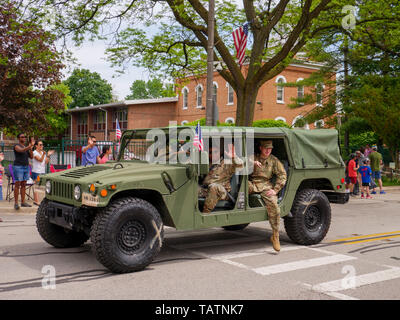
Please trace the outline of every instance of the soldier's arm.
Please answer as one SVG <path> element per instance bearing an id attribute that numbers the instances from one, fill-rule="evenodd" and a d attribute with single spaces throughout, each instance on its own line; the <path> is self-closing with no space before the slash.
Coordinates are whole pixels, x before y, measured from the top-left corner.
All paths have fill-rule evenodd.
<path id="1" fill-rule="evenodd" d="M 283 188 L 286 183 L 287 179 L 287 175 L 283 165 L 277 158 L 275 165 L 275 169 L 276 181 L 274 188 L 273 188 L 276 193 L 277 193 Z"/>

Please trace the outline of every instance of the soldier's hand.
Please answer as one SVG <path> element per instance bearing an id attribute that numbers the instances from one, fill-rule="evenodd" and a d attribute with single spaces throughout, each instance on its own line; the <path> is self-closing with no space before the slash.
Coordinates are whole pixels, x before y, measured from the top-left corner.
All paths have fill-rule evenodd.
<path id="1" fill-rule="evenodd" d="M 229 144 L 228 147 L 228 151 L 225 151 L 225 155 L 230 158 L 234 158 L 236 156 L 234 146 L 233 144 Z"/>
<path id="2" fill-rule="evenodd" d="M 267 191 L 266 194 L 268 196 L 275 196 L 277 193 L 276 194 L 275 190 L 271 189 Z"/>
<path id="3" fill-rule="evenodd" d="M 259 161 L 255 161 L 254 163 L 257 167 L 261 168 L 262 166 L 262 165 Z"/>

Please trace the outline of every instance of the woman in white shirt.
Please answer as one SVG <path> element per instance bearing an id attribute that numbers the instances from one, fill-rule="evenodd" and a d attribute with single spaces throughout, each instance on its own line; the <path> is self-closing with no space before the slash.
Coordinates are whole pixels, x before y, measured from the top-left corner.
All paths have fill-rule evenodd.
<path id="1" fill-rule="evenodd" d="M 50 157 L 54 152 L 54 150 L 51 150 L 46 153 L 43 149 L 44 145 L 42 140 L 41 142 L 40 140 L 35 143 L 36 148 L 33 153 L 32 168 L 32 178 L 37 184 L 37 178 L 41 175 L 46 173 L 46 164 L 50 161 Z M 39 205 L 37 193 L 35 189 L 34 194 L 34 203 L 35 205 Z"/>

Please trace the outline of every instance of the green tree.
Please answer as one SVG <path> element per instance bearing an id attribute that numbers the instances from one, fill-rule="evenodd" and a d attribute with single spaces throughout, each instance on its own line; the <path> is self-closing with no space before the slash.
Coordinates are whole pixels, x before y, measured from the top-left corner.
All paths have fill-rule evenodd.
<path id="1" fill-rule="evenodd" d="M 40 26 L 33 22 L 22 18 L 20 13 L 9 1 L 2 1 L 0 6 L 0 128 L 7 134 L 14 135 L 21 131 L 31 135 L 36 129 L 44 133 L 50 128 L 46 118 L 47 110 L 51 107 L 56 113 L 63 109 L 63 93 L 51 86 L 60 82 L 62 68 L 61 57 L 53 45 L 54 38 L 50 33 L 43 30 Z"/>
<path id="2" fill-rule="evenodd" d="M 154 78 L 146 82 L 143 80 L 135 80 L 130 88 L 131 92 L 132 93 L 124 98 L 128 100 L 143 99 L 157 98 L 166 97 L 171 97 L 175 96 L 174 88 L 172 84 L 168 84 L 164 85 L 160 79 Z"/>
<path id="3" fill-rule="evenodd" d="M 86 107 L 92 104 L 94 105 L 110 103 L 112 99 L 112 86 L 106 80 L 102 79 L 100 75 L 96 72 L 91 72 L 86 69 L 80 69 L 76 68 L 78 69 L 74 69 L 70 77 L 63 82 L 70 88 L 70 96 L 74 99 L 69 108 L 82 107 Z"/>
<path id="4" fill-rule="evenodd" d="M 214 61 L 222 61 L 222 67 L 219 73 L 235 90 L 238 102 L 236 118 L 237 125 L 252 125 L 256 97 L 260 86 L 282 72 L 306 43 L 320 32 L 338 25 L 344 15 L 341 11 L 343 5 L 353 3 L 353 0 L 303 0 L 297 1 L 281 0 L 253 1 L 243 0 L 243 8 L 236 3 L 225 0 L 216 0 L 216 18 Z M 109 57 L 114 66 L 123 66 L 128 63 L 147 68 L 154 74 L 169 75 L 174 78 L 195 74 L 204 74 L 206 62 L 208 9 L 206 1 L 196 0 L 167 0 L 163 1 L 149 0 L 145 1 L 119 0 L 101 1 L 89 0 L 83 5 L 80 0 L 72 0 L 67 3 L 53 0 L 46 0 L 56 11 L 59 36 L 71 36 L 78 44 L 83 41 L 86 34 L 101 37 L 101 26 L 113 20 L 120 22 L 114 34 L 115 41 L 108 51 Z M 246 72 L 238 65 L 232 37 L 232 31 L 245 23 L 249 22 L 249 40 L 246 52 L 246 62 L 249 66 Z M 157 28 L 158 32 L 148 32 L 147 28 L 129 27 L 139 21 L 145 21 L 145 27 Z M 121 25 L 129 25 L 126 29 L 120 28 Z"/>

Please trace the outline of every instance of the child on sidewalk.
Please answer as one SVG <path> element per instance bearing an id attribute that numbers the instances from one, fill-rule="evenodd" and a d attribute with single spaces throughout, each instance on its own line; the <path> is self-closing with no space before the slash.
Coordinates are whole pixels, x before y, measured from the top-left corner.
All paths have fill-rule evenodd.
<path id="1" fill-rule="evenodd" d="M 362 185 L 361 198 L 364 198 L 364 189 L 366 192 L 366 199 L 372 199 L 369 192 L 369 186 L 371 182 L 372 171 L 370 166 L 369 165 L 370 160 L 369 159 L 365 159 L 363 162 L 363 164 L 359 169 L 360 175 L 361 173 Z"/>

